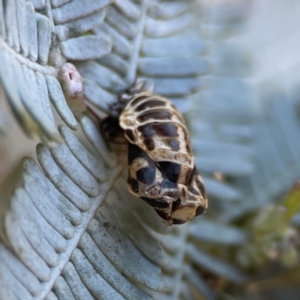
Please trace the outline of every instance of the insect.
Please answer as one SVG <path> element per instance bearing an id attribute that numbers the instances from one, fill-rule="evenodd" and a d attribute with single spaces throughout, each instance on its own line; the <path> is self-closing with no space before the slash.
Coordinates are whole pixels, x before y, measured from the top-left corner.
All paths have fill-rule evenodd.
<path id="1" fill-rule="evenodd" d="M 194 164 L 194 157 L 190 145 L 189 134 L 182 116 L 175 107 L 168 99 L 134 87 L 120 97 L 118 101 L 112 105 L 110 115 L 101 122 L 101 130 L 109 143 L 128 145 L 128 173 L 127 186 L 129 191 L 146 202 L 155 209 L 159 216 L 165 220 L 166 225 L 182 224 L 201 214 L 207 209 L 208 203 L 203 182 Z"/>
<path id="2" fill-rule="evenodd" d="M 60 68 L 59 76 L 65 96 L 74 115 L 78 118 L 88 110 L 101 122 L 100 128 L 104 136 L 110 145 L 120 146 L 118 150 L 127 151 L 128 155 L 128 176 L 127 185 L 130 192 L 139 197 L 153 207 L 161 218 L 165 220 L 166 225 L 182 224 L 201 214 L 206 210 L 208 205 L 203 182 L 194 164 L 194 157 L 190 145 L 189 134 L 184 121 L 181 115 L 168 99 L 153 94 L 145 89 L 145 82 L 137 83 L 125 93 L 111 106 L 109 116 L 102 120 L 92 109 L 84 103 L 82 79 L 74 65 L 67 63 Z"/>

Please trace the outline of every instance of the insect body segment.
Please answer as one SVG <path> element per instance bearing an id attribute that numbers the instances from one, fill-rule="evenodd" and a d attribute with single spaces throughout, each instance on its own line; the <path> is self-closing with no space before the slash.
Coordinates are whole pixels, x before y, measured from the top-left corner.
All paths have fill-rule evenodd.
<path id="1" fill-rule="evenodd" d="M 204 185 L 194 165 L 194 157 L 190 148 L 189 135 L 183 119 L 180 114 L 170 101 L 162 97 L 154 95 L 149 92 L 143 92 L 128 97 L 127 101 L 121 100 L 124 104 L 122 109 L 116 104 L 119 126 L 128 142 L 128 176 L 127 185 L 130 192 L 139 197 L 152 206 L 165 221 L 167 225 L 178 224 L 182 224 L 205 211 L 207 207 L 207 202 Z M 114 118 L 113 113 L 104 123 L 104 127 L 109 128 L 108 120 Z M 108 137 L 113 135 L 108 133 Z"/>
<path id="2" fill-rule="evenodd" d="M 189 168 L 193 168 L 194 159 L 189 146 L 189 135 L 185 126 L 184 121 L 176 109 L 168 99 L 153 95 L 147 92 L 141 94 L 129 102 L 123 111 L 120 116 L 120 125 L 124 130 L 126 136 L 130 143 L 135 144 L 145 151 L 153 161 L 173 161 L 184 165 Z"/>

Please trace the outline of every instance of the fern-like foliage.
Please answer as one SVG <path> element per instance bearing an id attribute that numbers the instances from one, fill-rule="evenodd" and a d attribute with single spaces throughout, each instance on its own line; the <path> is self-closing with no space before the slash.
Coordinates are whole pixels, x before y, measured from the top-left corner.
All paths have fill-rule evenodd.
<path id="1" fill-rule="evenodd" d="M 20 183 L 10 199 L 9 210 L 2 210 L 1 249 L 1 262 L 4 270 L 1 274 L 1 299 L 18 299 L 22 294 L 22 299 L 87 299 L 95 297 L 102 299 L 143 299 L 158 298 L 175 299 L 190 292 L 184 280 L 186 251 L 182 245 L 187 235 L 186 227 L 168 230 L 152 209 L 128 193 L 124 186 L 121 167 L 116 166 L 116 158 L 108 151 L 96 125 L 86 116 L 80 117 L 80 124 L 92 150 L 91 154 L 69 129 L 63 125 L 57 130 L 50 107 L 50 100 L 62 120 L 74 131 L 78 125 L 67 104 L 57 77 L 59 67 L 67 60 L 75 63 L 84 79 L 84 91 L 87 99 L 105 112 L 109 103 L 116 100 L 117 95 L 138 77 L 151 79 L 157 92 L 173 98 L 185 108 L 184 97 L 199 88 L 198 76 L 207 72 L 207 65 L 201 57 L 203 42 L 194 34 L 190 37 L 184 33 L 193 21 L 191 10 L 193 2 L 179 2 L 173 3 L 117 1 L 113 4 L 109 1 L 88 1 L 83 8 L 80 1 L 27 2 L 23 1 L 9 1 L 1 6 L 3 10 L 2 54 L 1 81 L 9 103 L 20 125 L 29 136 L 38 134 L 47 145 L 37 144 L 37 162 L 30 158 L 24 160 Z M 17 91 L 12 87 L 17 81 Z M 179 47 L 183 41 L 186 47 Z M 19 16 L 10 20 L 11 15 Z"/>
<path id="2" fill-rule="evenodd" d="M 300 131 L 299 121 L 296 112 L 298 101 L 296 97 L 292 95 L 287 95 L 284 91 L 274 87 L 265 87 L 258 86 L 258 94 L 263 101 L 257 104 L 257 116 L 255 120 L 253 141 L 257 155 L 255 165 L 255 171 L 247 178 L 241 179 L 237 179 L 236 183 L 244 190 L 245 196 L 249 200 L 234 207 L 225 218 L 229 220 L 233 220 L 239 218 L 244 214 L 248 212 L 264 206 L 272 199 L 276 199 L 286 193 L 299 178 L 300 172 L 298 158 L 300 154 L 300 148 L 296 141 L 299 137 Z"/>
<path id="3" fill-rule="evenodd" d="M 2 0 L 0 4 L 0 78 L 7 100 L 15 118 L 28 137 L 40 136 L 42 142 L 36 146 L 36 159 L 27 157 L 23 160 L 19 183 L 6 202 L 1 198 L 0 287 L 0 299 L 193 299 L 199 297 L 215 299 L 216 295 L 201 275 L 207 272 L 239 284 L 247 279 L 246 275 L 220 255 L 216 256 L 215 246 L 230 249 L 247 241 L 248 237 L 245 231 L 226 223 L 234 214 L 232 208 L 236 205 L 239 214 L 247 210 L 241 200 L 245 192 L 244 185 L 254 177 L 253 156 L 253 116 L 246 96 L 248 87 L 242 82 L 240 70 L 245 70 L 242 57 L 235 54 L 236 68 L 226 68 L 226 63 L 233 50 L 224 43 L 215 44 L 208 59 L 215 68 L 211 76 L 202 77 L 211 70 L 203 56 L 207 51 L 206 43 L 199 36 L 212 27 L 216 36 L 242 22 L 245 13 L 243 9 L 230 19 L 212 25 L 205 22 L 206 12 L 198 1 L 112 0 L 59 0 Z M 189 117 L 198 168 L 203 172 L 205 181 L 215 212 L 182 226 L 167 228 L 152 208 L 130 194 L 125 187 L 126 173 L 123 165 L 118 165 L 115 155 L 108 150 L 97 125 L 88 115 L 84 114 L 76 120 L 69 107 L 58 79 L 59 69 L 66 62 L 73 62 L 84 79 L 84 95 L 88 102 L 105 113 L 121 92 L 138 79 L 145 79 L 154 86 L 154 92 L 168 97 Z M 226 180 L 216 180 L 215 172 L 221 172 Z M 244 95 L 242 101 L 227 90 Z M 187 114 L 190 107 L 198 113 Z M 222 207 L 224 214 L 220 217 L 218 213 Z"/>

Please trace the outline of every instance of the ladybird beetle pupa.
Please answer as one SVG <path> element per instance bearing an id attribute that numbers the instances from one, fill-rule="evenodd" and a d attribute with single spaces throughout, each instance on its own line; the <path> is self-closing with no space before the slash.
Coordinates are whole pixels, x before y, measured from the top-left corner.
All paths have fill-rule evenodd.
<path id="1" fill-rule="evenodd" d="M 111 107 L 110 115 L 101 122 L 101 129 L 107 140 L 111 143 L 128 145 L 128 173 L 127 186 L 130 192 L 143 200 L 153 207 L 167 225 L 182 224 L 201 214 L 207 209 L 208 203 L 203 182 L 194 164 L 194 157 L 190 145 L 189 133 L 181 115 L 172 103 L 167 99 L 143 90 L 143 85 L 135 86 L 122 95 Z"/>

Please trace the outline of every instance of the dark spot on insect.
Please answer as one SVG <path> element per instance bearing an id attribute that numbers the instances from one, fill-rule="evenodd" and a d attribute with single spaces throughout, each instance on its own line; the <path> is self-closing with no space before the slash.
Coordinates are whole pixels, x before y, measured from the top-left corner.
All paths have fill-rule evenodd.
<path id="1" fill-rule="evenodd" d="M 167 137 L 176 137 L 178 136 L 177 132 L 177 128 L 176 126 L 172 124 L 162 123 L 154 124 L 150 123 L 150 124 L 143 125 L 138 127 L 138 130 L 143 134 L 141 135 L 145 138 L 150 138 L 154 136 Z"/>
<path id="2" fill-rule="evenodd" d="M 149 151 L 151 151 L 155 149 L 155 144 L 153 139 L 151 138 L 148 138 L 144 139 L 144 141 L 145 145 Z"/>
<path id="3" fill-rule="evenodd" d="M 174 225 L 178 225 L 186 223 L 186 220 L 176 219 L 172 219 Z"/>
<path id="4" fill-rule="evenodd" d="M 195 165 L 192 171 L 191 177 L 196 178 L 197 178 L 197 177 L 199 174 L 197 169 Z"/>
<path id="5" fill-rule="evenodd" d="M 171 116 L 171 113 L 166 111 L 161 111 L 155 111 L 145 112 L 138 116 L 138 120 L 141 122 L 143 122 L 151 120 L 151 119 L 156 121 L 157 120 L 170 120 Z"/>
<path id="6" fill-rule="evenodd" d="M 196 216 L 201 215 L 205 210 L 203 206 L 199 206 L 196 210 Z"/>
<path id="7" fill-rule="evenodd" d="M 140 96 L 136 96 L 138 97 L 131 102 L 132 106 L 134 106 L 138 105 L 138 103 L 150 97 L 148 96 L 150 95 L 144 95 Z"/>
<path id="8" fill-rule="evenodd" d="M 191 186 L 189 186 L 188 189 L 191 193 L 195 195 L 199 195 L 199 193 L 196 189 Z"/>
<path id="9" fill-rule="evenodd" d="M 151 163 L 153 164 L 152 160 L 148 157 L 148 156 L 142 149 L 137 146 L 133 144 L 129 143 L 128 146 L 128 165 L 130 166 L 136 158 L 142 158 L 146 160 L 149 164 Z"/>
<path id="10" fill-rule="evenodd" d="M 155 209 L 157 210 L 155 210 L 160 217 L 165 220 L 169 220 L 170 218 L 169 214 L 168 214 L 161 210 Z"/>
<path id="11" fill-rule="evenodd" d="M 131 186 L 132 190 L 136 193 L 138 193 L 139 189 L 139 185 L 137 180 L 133 178 L 131 178 L 129 177 L 127 181 L 130 186 Z"/>
<path id="12" fill-rule="evenodd" d="M 126 135 L 131 142 L 135 142 L 136 139 L 134 134 L 133 130 L 129 129 L 126 129 L 125 132 Z"/>
<path id="13" fill-rule="evenodd" d="M 169 207 L 169 203 L 164 201 L 161 201 L 145 197 L 139 197 L 143 200 L 149 204 L 150 206 L 162 209 L 167 208 Z"/>
<path id="14" fill-rule="evenodd" d="M 158 164 L 161 170 L 164 174 L 167 179 L 172 182 L 176 183 L 178 180 L 179 175 L 181 170 L 181 165 L 173 162 L 165 161 L 161 161 L 163 162 L 159 162 Z"/>
<path id="15" fill-rule="evenodd" d="M 152 125 L 150 124 L 146 124 L 148 125 L 143 125 L 138 127 L 138 129 L 141 133 L 143 138 L 150 138 L 154 136 L 155 134 L 155 132 Z"/>
<path id="16" fill-rule="evenodd" d="M 161 124 L 153 125 L 153 128 L 158 136 L 169 137 L 177 137 L 178 135 L 177 131 L 177 127 L 176 126 L 172 124 L 163 123 Z"/>
<path id="17" fill-rule="evenodd" d="M 149 100 L 137 106 L 135 109 L 138 113 L 140 111 L 147 110 L 149 108 L 157 107 L 161 106 L 165 106 L 165 101 L 161 100 L 155 100 L 151 98 Z"/>
<path id="18" fill-rule="evenodd" d="M 189 186 L 192 184 L 193 176 L 192 178 L 193 169 L 188 169 L 186 175 L 186 185 Z"/>
<path id="19" fill-rule="evenodd" d="M 198 187 L 201 194 L 204 198 L 206 195 L 205 188 L 203 183 L 199 180 L 199 176 L 200 177 L 197 169 L 196 166 L 195 166 L 192 172 L 190 179 L 187 184 L 187 186 L 192 186 L 192 182 L 195 181 L 197 186 Z"/>
<path id="20" fill-rule="evenodd" d="M 130 166 L 134 160 L 135 158 L 140 157 L 142 150 L 137 146 L 129 143 L 128 148 L 128 165 Z"/>
<path id="21" fill-rule="evenodd" d="M 206 198 L 206 193 L 204 184 L 199 180 L 196 179 L 196 183 L 200 191 L 204 198 L 205 196 Z"/>
<path id="22" fill-rule="evenodd" d="M 139 169 L 136 173 L 137 180 L 145 184 L 149 185 L 153 183 L 155 179 L 156 172 L 156 168 L 155 163 L 147 161 L 149 162 L 149 166 L 144 168 Z"/>
<path id="23" fill-rule="evenodd" d="M 170 147 L 173 151 L 179 151 L 180 147 L 179 141 L 174 139 L 170 139 L 168 142 L 168 143 Z"/>
<path id="24" fill-rule="evenodd" d="M 128 150 L 128 162 L 129 166 L 131 165 L 136 158 L 141 158 L 148 162 L 148 166 L 137 170 L 136 174 L 136 178 L 141 182 L 147 184 L 152 184 L 155 178 L 156 170 L 156 166 L 154 163 L 148 156 L 144 151 L 137 146 L 129 143 Z"/>
<path id="25" fill-rule="evenodd" d="M 161 184 L 161 188 L 164 189 L 177 189 L 178 187 L 177 183 L 175 183 L 167 179 L 164 179 L 162 183 Z"/>
<path id="26" fill-rule="evenodd" d="M 174 202 L 173 201 L 172 207 L 172 211 L 175 211 L 178 207 L 180 205 L 181 201 L 182 200 L 178 199 Z"/>
<path id="27" fill-rule="evenodd" d="M 165 178 L 161 184 L 161 190 L 163 191 L 163 195 L 164 197 L 168 197 L 174 199 L 178 198 L 180 195 L 180 189 L 178 187 L 177 183 L 172 182 Z"/>

